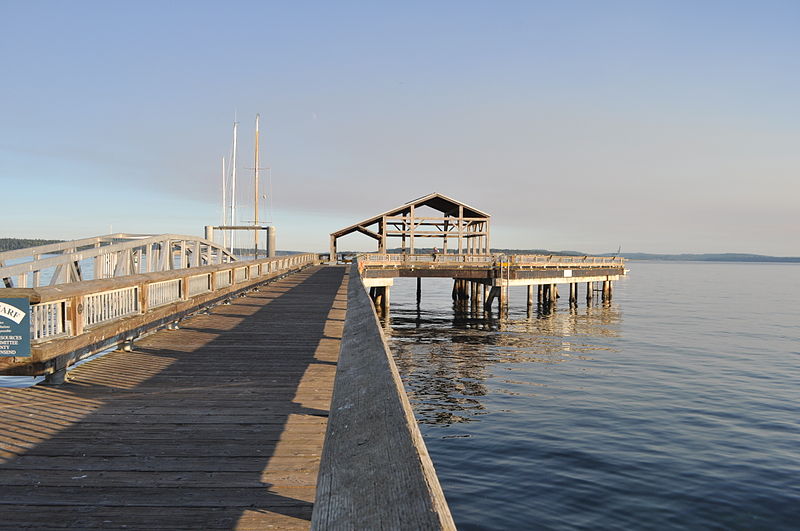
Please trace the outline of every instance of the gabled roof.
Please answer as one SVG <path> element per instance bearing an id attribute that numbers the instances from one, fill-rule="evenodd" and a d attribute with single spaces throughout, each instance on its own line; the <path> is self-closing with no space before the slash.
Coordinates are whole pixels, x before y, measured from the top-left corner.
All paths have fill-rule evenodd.
<path id="1" fill-rule="evenodd" d="M 457 216 L 459 207 L 463 207 L 463 217 L 470 218 L 490 218 L 490 215 L 484 212 L 442 194 L 435 192 L 410 201 L 405 204 L 372 217 L 350 226 L 330 234 L 337 238 L 356 231 L 361 232 L 377 239 L 378 235 L 370 232 L 364 228 L 379 222 L 383 217 L 388 216 L 409 215 L 412 206 L 415 208 L 422 206 L 426 206 L 437 210 L 445 215 Z"/>

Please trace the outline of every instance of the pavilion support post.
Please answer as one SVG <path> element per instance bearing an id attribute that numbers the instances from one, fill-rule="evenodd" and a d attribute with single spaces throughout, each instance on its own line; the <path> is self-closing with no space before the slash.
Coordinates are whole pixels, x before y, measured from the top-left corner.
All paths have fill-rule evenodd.
<path id="1" fill-rule="evenodd" d="M 464 235 L 463 206 L 459 205 L 458 210 L 458 253 L 463 255 L 464 251 L 463 246 Z"/>
<path id="2" fill-rule="evenodd" d="M 541 284 L 537 286 L 537 296 L 538 302 L 540 305 L 543 301 L 543 284 L 542 286 Z"/>
<path id="3" fill-rule="evenodd" d="M 587 282 L 586 284 L 587 290 L 586 297 L 587 303 L 591 303 L 591 302 L 593 298 L 593 283 L 591 282 Z"/>
<path id="4" fill-rule="evenodd" d="M 448 233 L 450 228 L 449 225 L 449 220 L 445 219 L 443 223 L 443 236 L 442 251 L 445 256 L 448 250 Z"/>
<path id="5" fill-rule="evenodd" d="M 386 218 L 385 216 L 381 218 L 381 223 L 379 227 L 379 233 L 380 237 L 379 244 L 379 253 L 387 253 L 387 248 L 386 244 L 387 240 L 387 231 Z"/>
<path id="6" fill-rule="evenodd" d="M 421 302 L 421 277 L 417 277 L 416 280 L 416 300 L 417 306 L 419 306 Z"/>
<path id="7" fill-rule="evenodd" d="M 569 302 L 572 304 L 576 303 L 577 299 L 577 284 L 575 283 L 570 283 L 569 286 Z"/>
<path id="8" fill-rule="evenodd" d="M 409 254 L 414 254 L 415 244 L 414 238 L 415 224 L 415 210 L 413 205 L 410 206 L 409 221 Z"/>

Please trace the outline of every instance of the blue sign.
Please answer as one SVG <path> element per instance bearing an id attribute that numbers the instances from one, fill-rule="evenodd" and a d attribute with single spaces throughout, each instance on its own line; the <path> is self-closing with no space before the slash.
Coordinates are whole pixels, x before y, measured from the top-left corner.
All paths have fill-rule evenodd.
<path id="1" fill-rule="evenodd" d="M 30 347 L 30 306 L 28 298 L 0 298 L 0 357 L 27 357 L 31 356 Z"/>

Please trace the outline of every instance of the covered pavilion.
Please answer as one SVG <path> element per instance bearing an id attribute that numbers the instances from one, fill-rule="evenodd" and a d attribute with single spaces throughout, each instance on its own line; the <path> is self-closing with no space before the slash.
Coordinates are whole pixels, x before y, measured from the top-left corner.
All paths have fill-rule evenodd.
<path id="1" fill-rule="evenodd" d="M 337 239 L 357 231 L 376 240 L 378 253 L 387 253 L 387 238 L 398 238 L 403 253 L 413 254 L 419 243 L 419 238 L 432 238 L 432 247 L 440 247 L 443 254 L 490 254 L 490 215 L 466 204 L 439 193 L 434 192 L 330 234 L 330 250 L 332 259 L 337 255 Z M 419 216 L 421 207 L 427 207 L 441 214 L 440 216 Z"/>

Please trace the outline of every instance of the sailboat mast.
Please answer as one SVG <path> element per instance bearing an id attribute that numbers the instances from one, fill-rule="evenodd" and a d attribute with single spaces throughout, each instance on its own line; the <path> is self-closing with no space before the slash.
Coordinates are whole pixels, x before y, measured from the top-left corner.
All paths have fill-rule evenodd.
<path id="1" fill-rule="evenodd" d="M 238 122 L 235 121 L 233 127 L 233 148 L 231 166 L 231 177 L 232 181 L 231 186 L 231 217 L 230 221 L 232 226 L 236 226 L 236 212 L 235 208 L 236 200 L 236 178 L 237 156 L 237 144 Z M 232 230 L 230 235 L 231 251 L 233 253 L 235 247 L 235 243 Z"/>
<path id="2" fill-rule="evenodd" d="M 222 218 L 221 225 L 223 226 L 227 225 L 227 190 L 226 169 L 225 158 L 223 155 L 222 160 Z M 223 247 L 227 248 L 227 235 L 225 231 L 223 231 Z"/>
<path id="3" fill-rule="evenodd" d="M 260 115 L 256 113 L 255 126 L 255 144 L 254 185 L 254 225 L 257 227 L 259 223 L 259 121 Z M 259 229 L 253 230 L 254 238 L 254 251 L 255 259 L 258 258 Z"/>

